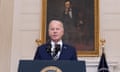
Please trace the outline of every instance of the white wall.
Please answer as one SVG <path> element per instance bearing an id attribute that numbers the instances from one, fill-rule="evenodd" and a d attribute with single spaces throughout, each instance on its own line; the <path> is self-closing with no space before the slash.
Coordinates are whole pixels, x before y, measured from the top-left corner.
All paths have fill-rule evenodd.
<path id="1" fill-rule="evenodd" d="M 12 43 L 11 56 L 11 68 L 10 72 L 16 72 L 18 68 L 19 60 L 24 59 L 30 59 L 32 60 L 34 56 L 36 48 L 37 48 L 37 44 L 36 44 L 35 40 L 39 38 L 40 34 L 41 27 L 40 29 L 41 17 L 40 19 L 41 15 L 40 12 L 42 11 L 40 10 L 41 4 L 41 0 L 14 0 L 14 14 L 13 29 Z"/>
<path id="2" fill-rule="evenodd" d="M 118 62 L 118 66 L 119 65 L 117 69 L 118 69 L 117 71 L 119 72 L 120 70 L 120 54 L 119 50 L 120 50 L 119 46 L 120 48 L 119 44 L 120 38 L 119 40 L 120 32 L 120 23 L 119 25 L 120 17 L 120 3 L 119 5 L 120 0 L 101 0 L 100 3 L 100 18 L 101 32 L 102 30 L 101 37 L 102 37 L 106 39 L 106 44 L 105 49 L 106 47 L 105 52 L 106 50 L 106 55 L 109 61 L 114 61 Z"/>
<path id="3" fill-rule="evenodd" d="M 10 65 L 11 51 L 12 37 L 12 31 L 13 17 L 13 0 L 0 0 L 0 72 L 10 72 Z"/>
<path id="4" fill-rule="evenodd" d="M 41 29 L 41 18 L 42 0 L 14 0 L 14 4 L 12 0 L 4 0 L 0 0 L 1 1 L 0 4 L 0 55 L 1 59 L 0 66 L 0 72 L 17 72 L 17 67 L 20 59 L 32 59 L 37 46 L 35 42 L 35 39 L 39 38 L 40 33 Z M 120 72 L 120 58 L 119 47 L 120 47 L 119 43 L 120 39 L 119 40 L 120 34 L 120 26 L 119 22 L 120 16 L 120 8 L 119 6 L 120 0 L 99 0 L 99 4 L 100 6 L 99 10 L 100 16 L 100 37 L 105 39 L 106 40 L 105 49 L 106 55 L 108 62 L 113 63 L 112 65 L 116 68 L 115 72 Z M 99 59 L 99 57 L 80 57 L 79 60 L 81 60 L 83 59 L 87 61 L 89 67 L 90 65 L 90 63 L 96 64 L 92 66 L 97 66 L 96 63 L 98 63 Z M 14 12 L 12 12 L 13 8 L 14 8 Z M 13 27 L 13 31 L 12 33 L 12 29 Z M 13 15 L 11 14 L 14 13 Z M 5 55 L 7 56 L 2 56 Z M 14 7 L 12 6 L 14 5 Z M 11 37 L 12 35 L 12 39 Z M 11 47 L 12 45 L 12 49 Z"/>

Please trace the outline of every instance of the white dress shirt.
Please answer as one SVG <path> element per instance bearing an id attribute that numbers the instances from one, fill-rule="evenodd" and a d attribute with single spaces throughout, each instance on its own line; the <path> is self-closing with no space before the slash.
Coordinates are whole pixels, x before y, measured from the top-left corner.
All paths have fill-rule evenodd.
<path id="1" fill-rule="evenodd" d="M 72 9 L 70 7 L 69 14 L 70 18 L 72 18 Z"/>
<path id="2" fill-rule="evenodd" d="M 56 60 L 59 59 L 61 52 L 63 43 L 61 39 L 60 41 L 59 41 L 56 43 L 52 41 L 51 40 L 51 45 L 52 47 L 51 49 L 52 53 L 55 47 L 55 44 L 59 44 L 60 46 L 60 51 L 58 51 L 58 52 L 54 58 L 52 59 Z M 53 55 L 53 53 L 50 54 Z"/>

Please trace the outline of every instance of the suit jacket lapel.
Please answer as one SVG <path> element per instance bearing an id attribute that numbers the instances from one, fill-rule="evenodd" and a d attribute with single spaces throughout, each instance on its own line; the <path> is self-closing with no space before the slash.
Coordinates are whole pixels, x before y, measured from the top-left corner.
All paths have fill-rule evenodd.
<path id="1" fill-rule="evenodd" d="M 59 55 L 59 59 L 62 59 L 66 54 L 65 50 L 66 51 L 67 50 L 67 46 L 65 46 L 64 42 L 63 44 L 60 56 Z"/>

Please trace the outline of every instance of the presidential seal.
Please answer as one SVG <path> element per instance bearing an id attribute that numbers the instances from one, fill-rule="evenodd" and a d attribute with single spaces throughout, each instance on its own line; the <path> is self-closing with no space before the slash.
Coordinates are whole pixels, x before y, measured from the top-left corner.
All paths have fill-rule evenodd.
<path id="1" fill-rule="evenodd" d="M 48 66 L 44 68 L 39 72 L 61 72 L 63 71 L 59 68 L 55 66 Z"/>

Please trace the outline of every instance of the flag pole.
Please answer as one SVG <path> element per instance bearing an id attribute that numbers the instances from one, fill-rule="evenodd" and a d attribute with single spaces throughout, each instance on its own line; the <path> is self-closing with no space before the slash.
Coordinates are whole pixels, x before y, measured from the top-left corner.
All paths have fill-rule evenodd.
<path id="1" fill-rule="evenodd" d="M 106 41 L 103 39 L 99 41 L 101 42 L 101 44 L 102 52 L 100 60 L 98 67 L 98 72 L 109 72 L 109 67 L 106 60 L 105 51 L 105 47 L 104 46 Z"/>

